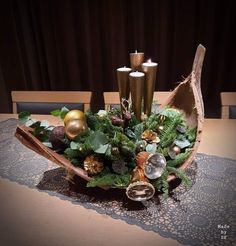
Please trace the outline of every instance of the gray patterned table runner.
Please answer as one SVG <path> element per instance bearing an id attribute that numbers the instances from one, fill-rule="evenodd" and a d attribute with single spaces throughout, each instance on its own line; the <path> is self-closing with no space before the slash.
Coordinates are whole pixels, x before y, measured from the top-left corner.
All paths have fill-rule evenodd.
<path id="1" fill-rule="evenodd" d="M 165 200 L 161 194 L 156 194 L 151 200 L 144 202 L 133 202 L 127 199 L 124 190 L 113 190 L 105 191 L 98 188 L 86 188 L 84 181 L 78 179 L 75 185 L 69 184 L 65 178 L 64 170 L 46 159 L 30 150 L 20 143 L 14 136 L 14 132 L 17 124 L 17 120 L 12 119 L 0 123 L 0 176 L 27 186 L 41 190 L 60 198 L 96 211 L 102 214 L 107 214 L 113 218 L 123 220 L 130 224 L 134 224 L 139 226 L 146 230 L 150 230 L 159 233 L 162 237 L 172 238 L 183 244 L 196 245 L 232 245 L 236 243 L 235 239 L 236 213 L 235 209 L 236 201 L 235 191 L 236 171 L 236 161 L 234 160 L 201 154 L 198 154 L 195 161 L 187 171 L 192 183 L 191 187 L 186 188 L 178 184 L 178 181 L 173 182 L 171 196 Z"/>

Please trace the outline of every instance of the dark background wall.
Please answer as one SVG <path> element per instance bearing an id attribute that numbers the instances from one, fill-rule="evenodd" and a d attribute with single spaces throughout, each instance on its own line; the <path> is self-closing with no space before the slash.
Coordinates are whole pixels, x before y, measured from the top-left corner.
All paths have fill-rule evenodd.
<path id="1" fill-rule="evenodd" d="M 129 66 L 129 53 L 135 50 L 143 51 L 147 57 L 159 63 L 156 90 L 169 90 L 174 88 L 177 82 L 190 73 L 196 47 L 200 43 L 207 48 L 202 77 L 202 88 L 207 117 L 218 117 L 220 110 L 220 91 L 236 91 L 236 40 L 235 35 L 236 17 L 233 5 L 234 1 L 184 0 L 121 0 L 59 1 L 30 0 L 8 1 L 1 1 L 0 14 L 0 112 L 11 112 L 11 101 L 10 94 L 11 90 L 90 90 L 94 92 L 93 105 L 94 111 L 103 107 L 102 91 L 117 91 L 116 74 L 115 69 L 124 65 Z"/>

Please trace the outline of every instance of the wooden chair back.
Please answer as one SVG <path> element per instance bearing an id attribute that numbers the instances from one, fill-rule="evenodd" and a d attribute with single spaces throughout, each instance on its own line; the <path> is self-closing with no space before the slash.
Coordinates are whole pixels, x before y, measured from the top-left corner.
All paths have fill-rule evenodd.
<path id="1" fill-rule="evenodd" d="M 232 119 L 236 119 L 236 92 L 222 92 L 220 93 L 221 99 L 221 118 L 223 119 L 227 119 L 231 118 Z"/>
<path id="2" fill-rule="evenodd" d="M 103 93 L 104 99 L 105 109 L 108 110 L 111 106 L 115 106 L 120 104 L 119 92 L 105 92 Z M 158 103 L 156 104 L 162 104 L 167 98 L 170 94 L 172 92 L 162 91 L 155 91 L 154 94 L 153 101 L 156 102 Z"/>
<path id="3" fill-rule="evenodd" d="M 50 111 L 54 109 L 61 109 L 57 107 L 64 106 L 68 106 L 69 109 L 73 109 L 75 107 L 79 107 L 84 111 L 90 109 L 90 105 L 92 93 L 89 91 L 12 91 L 11 94 L 13 106 L 13 113 L 19 113 L 19 111 L 26 111 L 20 108 L 31 108 L 37 111 L 37 107 L 41 109 L 38 113 L 45 114 L 50 114 Z M 36 115 L 37 112 L 30 112 Z"/>

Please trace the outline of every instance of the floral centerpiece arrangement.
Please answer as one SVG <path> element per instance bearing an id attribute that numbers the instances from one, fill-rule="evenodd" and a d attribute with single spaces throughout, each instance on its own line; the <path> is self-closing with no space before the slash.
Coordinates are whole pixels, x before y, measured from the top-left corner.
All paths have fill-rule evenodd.
<path id="1" fill-rule="evenodd" d="M 65 107 L 52 111 L 52 115 L 61 117 L 62 121 L 61 126 L 51 126 L 47 121 L 35 121 L 28 112 L 21 112 L 18 117 L 28 128 L 30 133 L 35 140 L 34 147 L 27 145 L 33 149 L 42 145 L 41 150 L 55 156 L 55 160 L 59 160 L 58 155 L 62 156 L 61 165 L 66 167 L 70 180 L 77 173 L 72 170 L 83 170 L 77 174 L 88 180 L 87 187 L 124 188 L 128 197 L 133 200 L 138 201 L 150 199 L 154 194 L 156 190 L 162 192 L 168 197 L 170 175 L 180 178 L 186 186 L 190 182 L 185 173 L 183 166 L 186 162 L 191 159 L 196 150 L 196 143 L 198 144 L 201 131 L 201 123 L 203 114 L 200 94 L 194 83 L 199 80 L 194 69 L 189 77 L 176 88 L 165 104 L 152 111 L 157 105 L 153 102 L 153 97 L 155 78 L 155 70 L 151 64 L 147 64 L 146 71 L 139 53 L 135 53 L 140 61 L 134 60 L 133 65 L 138 66 L 142 65 L 142 72 L 132 72 L 127 68 L 117 70 L 120 99 L 120 108 L 112 108 L 94 113 L 89 111 L 85 113 L 79 110 L 69 110 Z M 183 100 L 183 107 L 179 103 L 179 95 L 183 93 L 183 88 L 187 88 L 192 99 Z M 64 163 L 64 158 L 71 162 L 71 167 Z M 196 58 L 200 54 L 196 53 L 195 63 L 200 61 Z M 24 133 L 18 131 L 18 137 Z M 24 137 L 25 141 L 29 141 L 29 137 Z M 191 113 L 186 110 L 192 107 Z M 135 59 L 132 54 L 130 58 Z"/>

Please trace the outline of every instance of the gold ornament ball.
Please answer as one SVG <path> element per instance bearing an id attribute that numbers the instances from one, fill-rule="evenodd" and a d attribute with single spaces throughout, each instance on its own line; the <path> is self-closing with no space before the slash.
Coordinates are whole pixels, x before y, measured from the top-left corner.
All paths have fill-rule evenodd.
<path id="1" fill-rule="evenodd" d="M 85 120 L 80 120 L 74 119 L 76 120 L 72 120 L 67 123 L 65 127 L 65 133 L 68 139 L 73 140 L 80 134 L 86 132 L 87 130 L 87 125 Z"/>
<path id="2" fill-rule="evenodd" d="M 160 134 L 163 130 L 165 128 L 163 127 L 165 126 L 161 125 L 157 127 L 159 128 L 157 129 Z"/>
<path id="3" fill-rule="evenodd" d="M 85 120 L 85 116 L 84 112 L 83 112 L 79 110 L 70 110 L 65 116 L 64 120 L 64 124 L 67 125 L 68 122 L 72 120 Z"/>
<path id="4" fill-rule="evenodd" d="M 181 151 L 181 150 L 179 146 L 175 145 L 173 148 L 173 150 L 177 156 Z"/>

